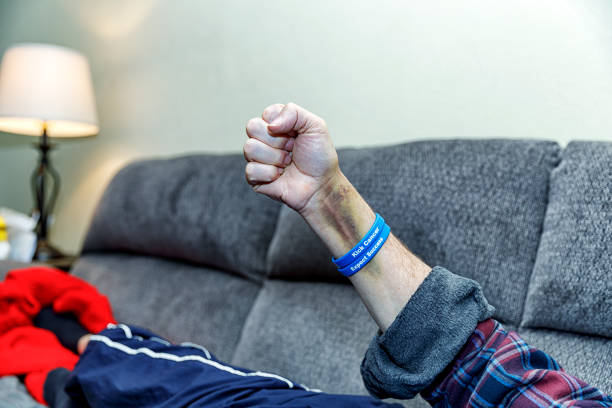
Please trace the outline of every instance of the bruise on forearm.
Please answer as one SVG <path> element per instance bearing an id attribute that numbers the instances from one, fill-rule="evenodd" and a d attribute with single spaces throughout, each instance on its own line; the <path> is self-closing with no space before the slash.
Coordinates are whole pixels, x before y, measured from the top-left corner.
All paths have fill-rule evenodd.
<path id="1" fill-rule="evenodd" d="M 336 180 L 331 181 L 321 188 L 319 196 L 315 198 L 308 211 L 302 214 L 309 225 L 325 243 L 335 257 L 339 257 L 350 250 L 367 233 L 374 221 L 375 216 L 372 210 L 341 172 Z"/>
<path id="2" fill-rule="evenodd" d="M 375 257 L 357 273 L 349 278 L 359 294 L 366 307 L 382 331 L 386 330 L 432 269 L 408 250 L 402 242 L 391 233 L 385 243 Z M 339 173 L 338 178 L 332 180 L 321 189 L 319 195 L 302 214 L 309 225 L 328 247 L 335 258 L 339 258 L 353 248 L 369 230 L 374 222 L 375 216 L 374 212 L 343 174 Z"/>

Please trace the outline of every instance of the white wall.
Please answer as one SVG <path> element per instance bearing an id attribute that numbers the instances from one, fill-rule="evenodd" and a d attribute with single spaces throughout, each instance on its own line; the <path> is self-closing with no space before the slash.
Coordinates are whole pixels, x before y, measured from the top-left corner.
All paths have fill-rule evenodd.
<path id="1" fill-rule="evenodd" d="M 293 101 L 309 108 L 327 119 L 337 146 L 386 144 L 415 139 L 459 137 L 500 137 L 554 139 L 563 143 L 573 139 L 612 140 L 612 3 L 607 0 L 450 0 L 446 1 L 292 0 L 247 1 L 73 0 L 20 1 L 0 0 L 0 52 L 15 42 L 34 41 L 56 43 L 77 49 L 89 56 L 93 71 L 102 131 L 96 138 L 60 142 L 52 158 L 64 181 L 51 238 L 64 250 L 77 251 L 97 200 L 112 174 L 124 163 L 137 157 L 170 155 L 198 151 L 241 151 L 244 123 L 270 103 Z M 27 212 L 32 204 L 28 181 L 37 156 L 29 144 L 36 139 L 0 133 L 0 203 Z"/>

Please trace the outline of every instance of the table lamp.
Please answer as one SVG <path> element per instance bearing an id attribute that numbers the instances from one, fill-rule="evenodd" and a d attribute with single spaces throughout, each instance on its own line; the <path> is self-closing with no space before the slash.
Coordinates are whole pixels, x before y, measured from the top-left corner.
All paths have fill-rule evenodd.
<path id="1" fill-rule="evenodd" d="M 96 135 L 99 131 L 94 94 L 89 64 L 85 56 L 73 50 L 60 46 L 45 44 L 19 44 L 6 49 L 0 67 L 0 131 L 41 137 L 36 146 L 39 151 L 39 162 L 31 177 L 35 208 L 33 212 L 39 216 L 36 228 L 37 244 L 33 259 L 42 261 L 62 257 L 61 252 L 52 246 L 47 238 L 49 217 L 52 213 L 60 185 L 59 173 L 51 166 L 49 152 L 53 147 L 48 138 L 62 138 L 83 137 Z"/>

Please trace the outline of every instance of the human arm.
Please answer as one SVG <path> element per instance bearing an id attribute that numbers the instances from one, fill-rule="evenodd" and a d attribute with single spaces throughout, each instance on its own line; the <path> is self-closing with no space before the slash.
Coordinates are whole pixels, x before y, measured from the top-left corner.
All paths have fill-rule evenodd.
<path id="1" fill-rule="evenodd" d="M 362 365 L 362 374 L 369 391 L 380 397 L 410 398 L 431 386 L 446 387 L 440 380 L 446 375 L 452 378 L 466 368 L 455 365 L 462 349 L 471 347 L 477 326 L 491 317 L 492 311 L 476 282 L 458 276 L 438 267 L 430 269 L 391 235 L 378 254 L 359 272 L 350 279 L 381 331 L 372 342 Z M 259 192 L 281 201 L 300 213 L 313 230 L 318 234 L 336 258 L 343 255 L 364 236 L 374 221 L 374 213 L 339 169 L 337 156 L 323 120 L 299 107 L 274 105 L 266 109 L 262 118 L 253 119 L 246 128 L 250 138 L 245 147 L 247 181 Z M 496 360 L 482 354 L 476 358 L 478 365 L 469 367 L 472 380 L 487 383 L 487 369 L 494 366 Z M 558 371 L 553 366 L 541 368 L 550 372 L 546 377 L 560 387 L 542 388 L 552 394 L 563 387 L 564 376 L 554 375 Z M 495 398 L 512 398 L 520 392 L 518 386 L 503 390 L 495 390 Z M 533 366 L 516 366 L 518 376 L 522 373 L 530 378 Z M 477 396 L 469 387 L 464 386 L 464 395 Z M 455 390 L 454 397 L 460 407 L 458 394 Z M 280 145 L 274 149 L 266 141 Z M 568 398 L 583 398 L 569 393 Z"/>
<path id="2" fill-rule="evenodd" d="M 295 104 L 273 105 L 267 108 L 261 118 L 253 118 L 246 126 L 249 137 L 244 147 L 245 158 L 249 161 L 246 168 L 246 179 L 257 191 L 283 202 L 301 214 L 308 224 L 327 246 L 334 257 L 338 258 L 347 252 L 363 237 L 373 224 L 375 217 L 374 212 L 340 170 L 336 153 L 324 121 Z M 429 272 L 431 268 L 414 255 L 391 233 L 381 250 L 360 272 L 349 278 L 372 316 L 382 331 L 386 330 Z"/>

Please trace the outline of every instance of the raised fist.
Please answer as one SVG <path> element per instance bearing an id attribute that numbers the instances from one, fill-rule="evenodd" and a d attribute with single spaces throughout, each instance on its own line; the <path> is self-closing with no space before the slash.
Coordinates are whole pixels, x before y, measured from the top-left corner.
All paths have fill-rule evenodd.
<path id="1" fill-rule="evenodd" d="M 245 158 L 248 162 L 245 171 L 247 182 L 253 186 L 254 190 L 284 203 L 301 214 L 318 193 L 334 182 L 339 173 L 338 158 L 324 120 L 292 102 L 286 105 L 279 104 L 271 105 L 265 109 L 261 118 L 253 118 L 247 123 L 246 130 L 248 137 L 243 149 Z"/>

